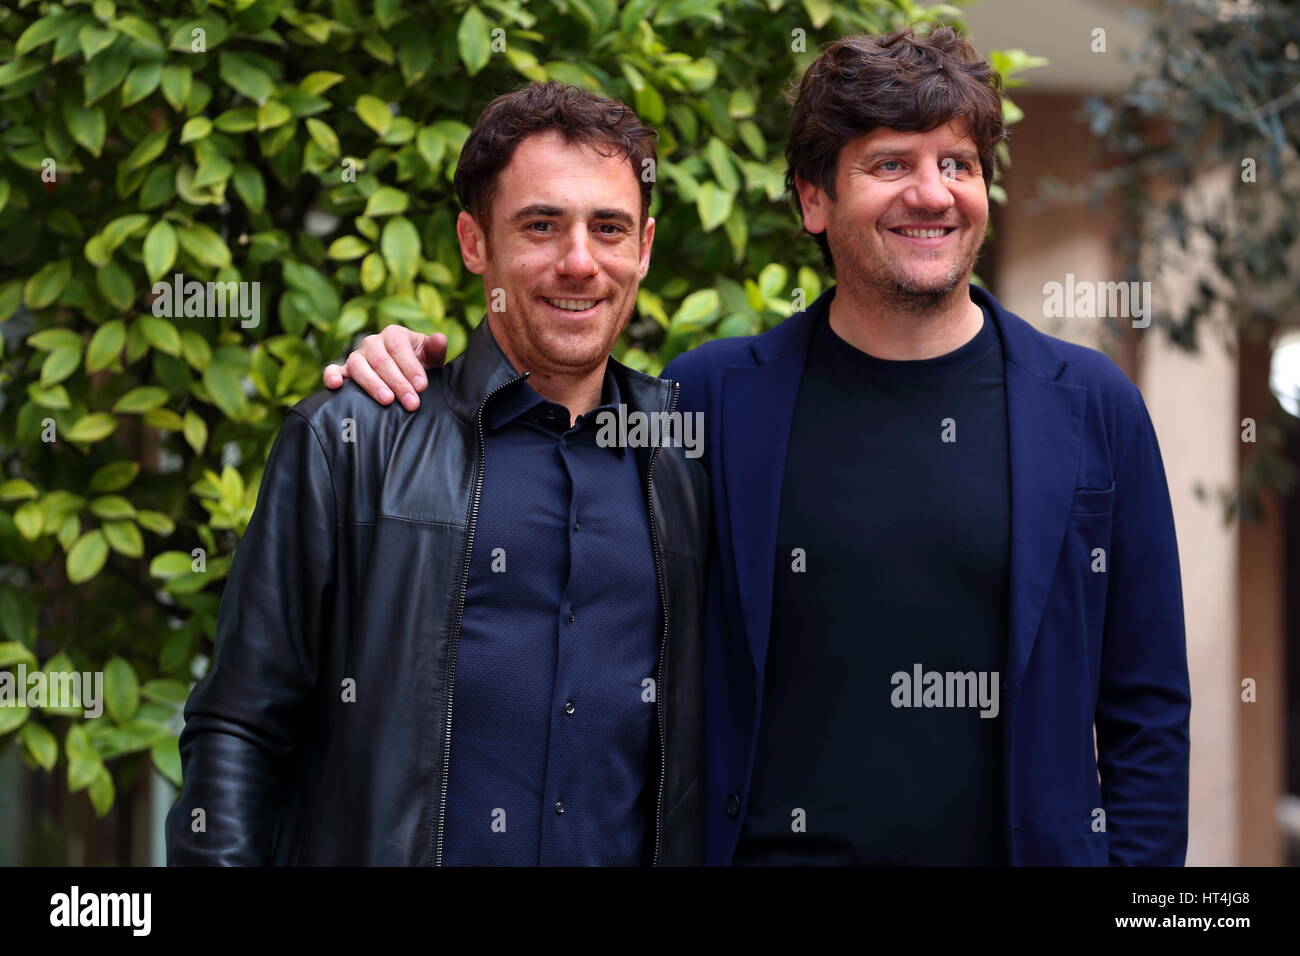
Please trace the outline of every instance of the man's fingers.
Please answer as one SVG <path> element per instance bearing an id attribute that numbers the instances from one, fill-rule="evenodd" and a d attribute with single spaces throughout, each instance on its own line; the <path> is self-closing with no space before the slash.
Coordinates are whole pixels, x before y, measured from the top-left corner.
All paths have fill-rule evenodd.
<path id="1" fill-rule="evenodd" d="M 402 376 L 402 381 L 394 381 L 370 358 L 370 364 L 392 388 L 407 408 L 420 408 L 420 399 L 416 399 L 414 406 L 407 402 L 406 392 L 420 392 L 427 383 L 424 373 L 424 365 L 420 364 L 420 356 L 415 353 L 422 335 L 400 325 L 391 325 L 380 333 L 383 345 Z"/>
<path id="2" fill-rule="evenodd" d="M 349 377 L 377 401 L 386 405 L 390 403 L 394 397 L 393 393 L 370 365 L 365 356 L 361 350 L 355 350 L 349 354 L 346 363 Z"/>
<path id="3" fill-rule="evenodd" d="M 335 364 L 328 364 L 323 371 L 323 380 L 326 387 L 330 389 L 338 389 L 346 378 L 350 377 L 346 367 Z"/>
<path id="4" fill-rule="evenodd" d="M 423 365 L 427 368 L 441 367 L 445 364 L 447 348 L 447 337 L 441 333 L 435 333 L 427 336 L 423 336 L 420 345 L 420 354 Z M 417 388 L 422 389 L 424 384 L 414 378 Z"/>
<path id="5" fill-rule="evenodd" d="M 423 368 L 414 351 L 411 331 L 401 326 L 389 326 L 377 335 L 367 336 L 363 342 L 361 351 L 371 369 L 376 373 L 408 410 L 413 410 L 420 405 L 412 379 L 424 377 Z"/>

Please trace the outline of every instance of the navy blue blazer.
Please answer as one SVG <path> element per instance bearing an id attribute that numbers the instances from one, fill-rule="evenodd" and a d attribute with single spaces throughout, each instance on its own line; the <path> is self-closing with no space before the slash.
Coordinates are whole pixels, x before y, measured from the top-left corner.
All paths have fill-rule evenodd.
<path id="1" fill-rule="evenodd" d="M 1010 629 L 1003 697 L 1006 796 L 1002 824 L 1011 865 L 1183 865 L 1186 854 L 1190 701 L 1178 556 L 1169 493 L 1153 427 L 1138 389 L 1102 353 L 1044 335 L 975 285 L 970 297 L 992 314 L 1004 346 L 1011 477 Z M 769 636 L 781 488 L 792 417 L 813 328 L 828 312 L 834 286 L 807 308 L 760 336 L 714 340 L 676 358 L 662 374 L 681 383 L 680 409 L 704 413 L 705 455 L 713 497 L 714 533 L 705 655 L 706 769 L 706 863 L 729 865 L 739 835 L 752 774 Z"/>

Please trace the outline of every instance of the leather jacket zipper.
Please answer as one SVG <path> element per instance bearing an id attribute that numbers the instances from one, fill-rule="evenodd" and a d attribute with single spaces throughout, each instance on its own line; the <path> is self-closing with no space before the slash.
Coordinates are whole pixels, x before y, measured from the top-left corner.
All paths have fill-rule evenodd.
<path id="1" fill-rule="evenodd" d="M 452 716 L 457 640 L 461 628 L 469 578 L 472 547 L 485 472 L 485 439 L 482 421 L 486 405 L 496 393 L 527 378 L 531 373 L 525 372 L 518 377 L 495 388 L 485 396 L 475 417 L 477 437 L 475 486 L 470 506 L 465 545 L 462 557 L 462 573 L 458 593 L 455 619 L 449 638 L 444 745 L 438 801 L 438 812 L 434 838 L 434 866 L 441 866 L 443 858 L 445 814 L 451 746 Z"/>
<path id="2" fill-rule="evenodd" d="M 657 445 L 651 452 L 647 470 L 646 482 L 648 515 L 663 624 L 659 661 L 659 670 L 656 677 L 656 718 L 659 733 L 660 753 L 657 795 L 655 812 L 656 818 L 654 851 L 651 866 L 656 867 L 660 866 L 663 824 L 663 804 L 665 785 L 667 752 L 663 708 L 666 700 L 664 682 L 669 630 L 668 607 L 660 546 L 656 529 L 653 501 L 653 470 L 660 449 Z M 665 418 L 674 410 L 678 397 L 679 383 L 673 382 Z"/>

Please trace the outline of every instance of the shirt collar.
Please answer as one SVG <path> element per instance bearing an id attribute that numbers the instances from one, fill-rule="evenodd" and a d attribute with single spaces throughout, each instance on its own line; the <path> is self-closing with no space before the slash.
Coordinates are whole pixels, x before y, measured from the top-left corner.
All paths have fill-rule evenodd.
<path id="1" fill-rule="evenodd" d="M 525 379 L 507 387 L 491 400 L 484 413 L 484 423 L 495 431 L 542 406 L 557 410 L 557 415 L 567 416 L 568 412 L 563 407 L 548 401 L 531 387 Z M 585 425 L 590 419 L 590 427 L 598 428 L 600 424 L 593 419 L 598 412 L 608 411 L 616 415 L 622 399 L 617 379 L 607 361 L 603 380 L 601 404 L 579 419 Z M 617 451 L 621 458 L 627 450 L 621 443 L 608 446 Z"/>

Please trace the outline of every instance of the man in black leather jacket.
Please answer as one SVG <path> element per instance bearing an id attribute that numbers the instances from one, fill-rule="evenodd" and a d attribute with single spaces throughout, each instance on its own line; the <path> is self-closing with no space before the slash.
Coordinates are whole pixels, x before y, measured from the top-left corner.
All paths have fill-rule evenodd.
<path id="1" fill-rule="evenodd" d="M 483 279 L 489 309 L 458 359 L 429 374 L 429 397 L 415 414 L 374 403 L 356 384 L 316 393 L 291 408 L 268 456 L 256 508 L 235 556 L 219 611 L 215 657 L 188 701 L 180 742 L 185 785 L 166 822 L 170 865 L 698 864 L 702 861 L 701 622 L 709 508 L 706 476 L 680 441 L 610 443 L 597 428 L 598 414 L 673 414 L 677 387 L 623 366 L 608 353 L 629 319 L 655 231 L 641 159 L 654 159 L 653 135 L 623 105 L 571 87 L 531 85 L 491 103 L 463 148 L 455 184 L 464 207 L 457 226 L 464 263 Z"/>

